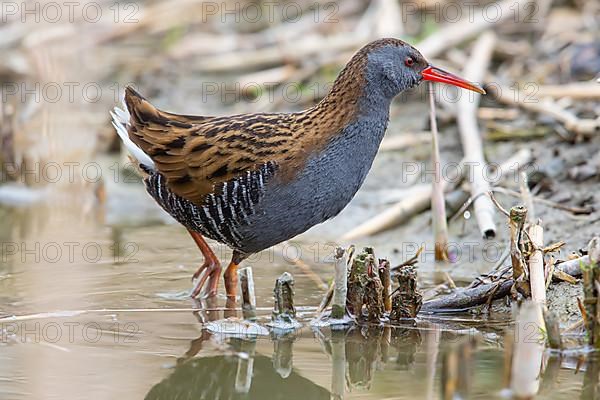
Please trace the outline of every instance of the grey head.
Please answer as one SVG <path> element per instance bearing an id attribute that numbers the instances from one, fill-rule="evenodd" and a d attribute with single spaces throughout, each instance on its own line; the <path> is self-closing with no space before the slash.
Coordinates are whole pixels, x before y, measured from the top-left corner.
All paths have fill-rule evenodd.
<path id="1" fill-rule="evenodd" d="M 366 81 L 366 90 L 365 95 L 370 96 L 378 96 L 385 100 L 390 101 L 398 94 L 419 84 L 423 79 L 422 72 L 428 67 L 428 63 L 422 55 L 413 47 L 400 41 L 396 41 L 381 46 L 370 51 L 368 55 L 368 59 L 365 77 Z"/>

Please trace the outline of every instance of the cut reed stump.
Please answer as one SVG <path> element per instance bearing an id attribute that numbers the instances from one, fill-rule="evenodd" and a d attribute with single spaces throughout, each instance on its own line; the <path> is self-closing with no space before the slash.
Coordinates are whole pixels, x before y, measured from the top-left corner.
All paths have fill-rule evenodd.
<path id="1" fill-rule="evenodd" d="M 588 244 L 589 267 L 582 268 L 583 278 L 584 304 L 585 314 L 584 318 L 588 339 L 588 344 L 600 350 L 600 237 L 594 237 Z"/>
<path id="2" fill-rule="evenodd" d="M 367 247 L 353 259 L 348 279 L 347 302 L 347 306 L 350 312 L 358 319 L 363 318 L 363 305 L 366 310 L 366 316 L 369 321 L 378 323 L 383 316 L 385 310 L 383 297 L 384 287 L 378 272 L 379 268 L 377 264 L 373 248 Z"/>
<path id="3" fill-rule="evenodd" d="M 422 296 L 417 290 L 417 275 L 415 267 L 412 265 L 406 265 L 398 269 L 395 274 L 398 283 L 398 287 L 391 296 L 391 311 L 389 317 L 391 321 L 397 321 L 403 319 L 416 317 L 422 305 Z"/>
<path id="4" fill-rule="evenodd" d="M 289 329 L 294 329 L 301 326 L 299 322 L 296 319 L 296 312 L 293 299 L 294 293 L 293 287 L 294 285 L 294 280 L 292 275 L 285 271 L 276 281 L 274 292 L 274 308 L 272 314 L 272 321 L 268 325 L 276 329 L 288 330 Z"/>
<path id="5" fill-rule="evenodd" d="M 333 302 L 331 314 L 331 318 L 340 320 L 345 318 L 347 315 L 346 307 L 347 289 L 347 264 L 344 258 L 345 252 L 343 248 L 337 247 L 335 255 L 335 276 L 333 298 Z"/>
<path id="6" fill-rule="evenodd" d="M 252 270 L 249 266 L 244 268 L 241 268 L 238 272 L 238 276 L 239 280 L 241 296 L 243 318 L 246 320 L 256 320 L 256 302 Z"/>

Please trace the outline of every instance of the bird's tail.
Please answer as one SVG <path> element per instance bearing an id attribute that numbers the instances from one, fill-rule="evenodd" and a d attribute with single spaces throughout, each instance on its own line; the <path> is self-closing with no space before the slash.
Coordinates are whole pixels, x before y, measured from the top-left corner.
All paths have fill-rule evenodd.
<path id="1" fill-rule="evenodd" d="M 132 88 L 127 87 L 125 91 L 126 92 L 122 100 L 122 108 L 116 107 L 110 112 L 112 119 L 112 123 L 123 143 L 129 152 L 140 164 L 142 168 L 146 170 L 155 171 L 155 164 L 148 154 L 147 154 L 129 138 L 129 134 L 131 115 L 124 97 L 133 93 L 133 95 L 138 95 Z"/>

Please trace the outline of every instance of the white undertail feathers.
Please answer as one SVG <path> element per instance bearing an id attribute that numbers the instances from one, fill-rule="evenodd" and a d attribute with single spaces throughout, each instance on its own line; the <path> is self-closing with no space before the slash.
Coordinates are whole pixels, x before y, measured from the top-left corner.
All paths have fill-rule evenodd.
<path id="1" fill-rule="evenodd" d="M 128 131 L 130 117 L 130 113 L 128 111 L 127 106 L 123 98 L 122 104 L 123 108 L 115 107 L 110 113 L 112 117 L 112 123 L 126 148 L 135 159 L 144 166 L 151 170 L 155 170 L 155 165 L 152 159 L 139 147 L 129 138 Z"/>

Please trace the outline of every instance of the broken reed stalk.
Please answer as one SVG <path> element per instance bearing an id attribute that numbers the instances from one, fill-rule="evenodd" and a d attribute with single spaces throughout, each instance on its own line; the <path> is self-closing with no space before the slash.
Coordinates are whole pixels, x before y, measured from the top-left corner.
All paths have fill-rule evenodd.
<path id="1" fill-rule="evenodd" d="M 472 167 L 469 172 L 471 197 L 475 199 L 473 204 L 474 212 L 482 236 L 487 239 L 495 238 L 496 228 L 494 218 L 495 208 L 489 196 L 480 195 L 490 192 L 490 184 L 485 177 L 485 169 L 487 165 L 484 157 L 482 140 L 477 123 L 477 108 L 479 104 L 480 95 L 476 93 L 461 93 L 457 106 L 457 118 L 466 164 Z M 487 32 L 480 36 L 473 48 L 472 54 L 463 71 L 465 78 L 478 82 L 482 82 L 488 68 L 496 40 L 496 36 L 491 32 Z"/>
<path id="2" fill-rule="evenodd" d="M 521 306 L 515 324 L 515 331 L 514 350 L 512 360 L 511 387 L 514 397 L 523 399 L 532 398 L 539 391 L 540 376 L 540 372 L 544 350 L 544 342 L 543 331 L 544 333 L 543 319 L 540 318 L 541 314 L 541 305 L 535 302 L 525 301 Z"/>
<path id="3" fill-rule="evenodd" d="M 335 287 L 335 282 L 333 282 L 329 287 L 323 298 L 316 311 L 317 316 L 320 316 L 330 304 L 333 298 Z"/>
<path id="4" fill-rule="evenodd" d="M 242 307 L 242 313 L 245 320 L 256 320 L 256 304 L 255 289 L 252 271 L 251 267 L 246 267 L 238 270 L 238 275 L 240 287 Z"/>
<path id="5" fill-rule="evenodd" d="M 511 262 L 513 270 L 513 279 L 516 280 L 525 275 L 525 268 L 523 264 L 523 257 L 520 246 L 522 231 L 527 215 L 527 209 L 522 206 L 513 206 L 510 211 L 509 221 L 510 237 L 510 248 Z"/>
<path id="6" fill-rule="evenodd" d="M 588 243 L 588 254 L 590 262 L 588 267 L 582 268 L 583 277 L 584 303 L 585 314 L 584 318 L 588 339 L 588 344 L 600 350 L 600 237 L 595 237 Z"/>
<path id="7" fill-rule="evenodd" d="M 344 258 L 345 250 L 338 246 L 335 251 L 335 277 L 331 318 L 336 319 L 343 319 L 346 315 L 347 281 L 347 264 Z"/>
<path id="8" fill-rule="evenodd" d="M 389 261 L 385 260 L 381 260 L 379 267 L 379 276 L 383 286 L 383 291 L 384 309 L 387 313 L 391 312 L 392 308 L 392 300 L 391 295 L 392 291 L 391 274 L 391 269 Z"/>
<path id="9" fill-rule="evenodd" d="M 274 307 L 272 315 L 273 326 L 281 328 L 295 327 L 300 324 L 295 320 L 296 314 L 293 297 L 295 292 L 293 291 L 294 281 L 293 276 L 288 272 L 284 272 L 279 278 L 277 278 L 274 290 Z M 279 326 L 276 324 L 283 324 L 283 326 Z"/>
<path id="10" fill-rule="evenodd" d="M 543 246 L 543 228 L 539 220 L 535 224 L 530 226 L 528 231 L 530 239 L 534 248 L 529 257 L 529 279 L 531 291 L 531 296 L 533 301 L 545 305 L 546 303 L 546 291 L 544 267 Z"/>
<path id="11" fill-rule="evenodd" d="M 391 302 L 391 310 L 389 317 L 391 321 L 398 321 L 402 319 L 415 318 L 423 305 L 423 297 L 417 289 L 417 274 L 415 265 L 406 264 L 395 270 L 398 286 L 392 295 Z"/>
<path id="12" fill-rule="evenodd" d="M 435 92 L 433 83 L 429 82 L 430 112 L 430 122 L 432 134 L 432 161 L 434 169 L 434 176 L 432 184 L 431 206 L 432 210 L 432 221 L 434 234 L 435 248 L 434 252 L 436 261 L 449 261 L 447 252 L 448 246 L 448 232 L 445 201 L 444 198 L 444 189 L 443 180 L 441 172 L 441 163 L 439 149 L 439 142 L 435 106 Z"/>
<path id="13" fill-rule="evenodd" d="M 378 268 L 373 248 L 366 247 L 352 259 L 350 270 L 347 283 L 347 300 L 346 304 L 350 313 L 357 319 L 363 318 L 363 305 L 366 311 L 368 321 L 379 323 L 381 318 L 384 314 L 383 285 L 379 277 Z"/>

